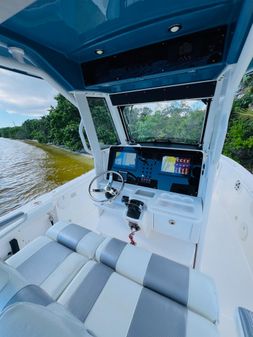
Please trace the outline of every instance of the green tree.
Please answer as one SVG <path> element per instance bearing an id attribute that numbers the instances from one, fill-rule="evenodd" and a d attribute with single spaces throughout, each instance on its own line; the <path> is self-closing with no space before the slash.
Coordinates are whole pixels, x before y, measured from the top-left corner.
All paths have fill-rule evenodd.
<path id="1" fill-rule="evenodd" d="M 78 109 L 62 96 L 57 94 L 56 99 L 57 103 L 56 107 L 51 107 L 48 114 L 39 119 L 29 120 L 25 121 L 20 127 L 9 127 L 0 129 L 0 137 L 19 139 L 27 139 L 36 140 L 42 143 L 51 143 L 57 145 L 62 145 L 72 150 L 82 150 L 82 145 L 79 136 L 78 130 L 80 121 L 80 117 Z"/>
<path id="2" fill-rule="evenodd" d="M 115 130 L 114 130 L 111 116 L 104 98 L 89 97 L 88 100 L 91 113 L 99 142 L 101 146 L 118 144 L 118 141 Z"/>
<path id="3" fill-rule="evenodd" d="M 247 168 L 253 173 L 253 74 L 244 76 L 239 89 L 234 101 L 230 119 L 229 124 L 226 140 L 224 146 L 223 153 L 228 156 L 240 163 Z"/>

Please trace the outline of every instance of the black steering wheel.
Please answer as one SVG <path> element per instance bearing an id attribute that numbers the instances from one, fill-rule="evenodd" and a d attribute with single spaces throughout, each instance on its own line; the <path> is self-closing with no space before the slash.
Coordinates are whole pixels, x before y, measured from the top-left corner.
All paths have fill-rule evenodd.
<path id="1" fill-rule="evenodd" d="M 122 175 L 116 171 L 108 170 L 94 177 L 91 181 L 88 188 L 89 195 L 92 200 L 96 202 L 103 203 L 110 202 L 114 200 L 120 194 L 123 189 L 124 185 L 124 179 Z M 104 187 L 100 188 L 93 188 L 94 183 L 103 176 L 105 181 L 107 178 L 109 174 L 109 178 L 107 183 Z M 117 187 L 113 187 L 114 179 L 114 175 L 118 176 L 120 180 L 120 186 L 116 188 Z M 102 199 L 95 196 L 93 195 L 100 194 L 102 193 L 105 195 Z"/>

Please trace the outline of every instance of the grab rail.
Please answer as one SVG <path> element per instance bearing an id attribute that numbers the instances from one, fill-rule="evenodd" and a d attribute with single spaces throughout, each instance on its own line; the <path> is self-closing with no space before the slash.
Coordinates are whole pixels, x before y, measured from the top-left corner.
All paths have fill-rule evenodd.
<path id="1" fill-rule="evenodd" d="M 19 223 L 21 223 L 25 221 L 27 217 L 27 214 L 23 212 L 19 212 L 1 221 L 0 222 L 0 228 L 5 226 L 10 225 L 13 223 L 14 223 L 19 220 L 20 220 Z"/>
<path id="2" fill-rule="evenodd" d="M 84 124 L 83 126 L 83 122 L 81 119 L 79 126 L 79 133 L 81 140 L 82 143 L 85 151 L 90 154 L 92 155 L 92 152 L 88 147 L 87 143 L 83 134 Z"/>

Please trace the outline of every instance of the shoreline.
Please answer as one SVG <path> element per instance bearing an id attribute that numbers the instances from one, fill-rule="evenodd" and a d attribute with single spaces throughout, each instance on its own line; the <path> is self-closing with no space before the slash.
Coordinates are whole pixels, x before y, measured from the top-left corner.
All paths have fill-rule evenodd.
<path id="1" fill-rule="evenodd" d="M 89 158 L 89 159 L 93 159 L 93 156 L 88 153 L 80 151 L 76 151 L 68 149 L 68 148 L 63 145 L 57 145 L 50 143 L 41 143 L 36 140 L 24 139 L 18 139 L 1 137 L 0 138 L 17 141 L 23 142 L 27 144 L 39 147 L 43 147 L 44 146 L 54 148 L 60 150 L 65 151 L 69 153 L 74 155 L 78 155 Z"/>
<path id="2" fill-rule="evenodd" d="M 40 143 L 36 140 L 27 140 L 15 139 L 21 141 L 27 144 L 39 147 L 47 146 L 50 147 L 60 150 L 65 151 L 69 153 L 74 155 L 78 155 L 91 159 L 93 159 L 93 156 L 87 153 L 86 153 L 79 151 L 74 151 L 67 148 L 62 145 L 57 145 L 49 143 Z M 9 137 L 8 139 L 10 139 Z"/>

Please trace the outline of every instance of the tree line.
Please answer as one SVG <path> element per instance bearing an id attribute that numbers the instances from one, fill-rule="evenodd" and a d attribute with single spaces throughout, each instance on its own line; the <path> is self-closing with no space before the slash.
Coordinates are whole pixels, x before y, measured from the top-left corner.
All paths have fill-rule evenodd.
<path id="1" fill-rule="evenodd" d="M 6 138 L 10 138 L 24 140 L 36 140 L 41 143 L 46 143 L 63 146 L 71 150 L 77 151 L 82 149 L 82 144 L 80 139 L 78 130 L 80 121 L 80 117 L 78 109 L 74 106 L 66 99 L 62 95 L 57 95 L 55 99 L 57 102 L 56 106 L 49 109 L 49 114 L 38 119 L 27 120 L 20 126 L 0 128 L 0 136 Z"/>
<path id="2" fill-rule="evenodd" d="M 0 136 L 5 138 L 37 140 L 42 143 L 46 143 L 63 146 L 71 150 L 78 151 L 83 149 L 78 130 L 80 121 L 80 116 L 77 108 L 59 94 L 56 98 L 57 103 L 55 107 L 51 107 L 48 114 L 39 119 L 25 121 L 21 126 L 0 128 Z M 183 116 L 179 114 L 179 110 L 183 108 L 173 104 L 168 111 L 161 109 L 152 114 L 147 108 L 143 107 L 141 112 L 134 109 L 126 111 L 126 114 L 133 138 L 140 136 L 144 138 L 151 138 L 155 134 L 156 138 L 164 138 L 173 135 L 187 140 L 195 140 L 199 134 L 203 115 L 200 109 L 187 106 L 183 107 L 185 112 Z M 223 152 L 227 156 L 232 158 L 253 172 L 253 74 L 244 76 L 234 102 Z M 101 98 L 94 98 L 90 103 L 91 110 L 98 136 L 101 144 L 114 144 L 117 142 L 113 128 L 111 127 L 110 120 L 106 106 Z M 139 114 L 141 118 L 135 118 Z"/>
<path id="3" fill-rule="evenodd" d="M 238 92 L 236 96 L 233 104 L 233 108 L 231 113 L 227 135 L 223 150 L 224 154 L 238 162 L 248 169 L 253 173 L 253 73 L 244 76 L 242 81 Z"/>

